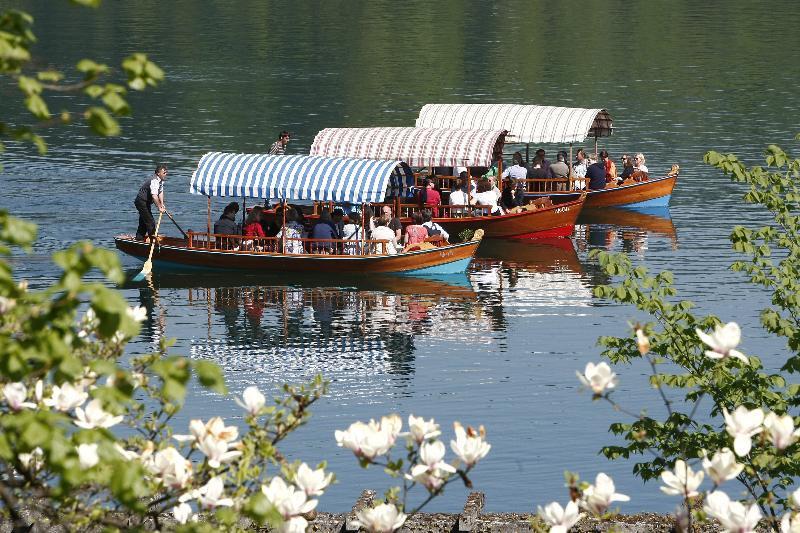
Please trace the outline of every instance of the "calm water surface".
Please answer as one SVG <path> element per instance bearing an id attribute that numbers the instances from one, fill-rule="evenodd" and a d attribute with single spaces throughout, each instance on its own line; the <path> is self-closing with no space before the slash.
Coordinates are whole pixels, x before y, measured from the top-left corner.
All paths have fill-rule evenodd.
<path id="1" fill-rule="evenodd" d="M 329 126 L 411 126 L 421 105 L 431 102 L 508 102 L 607 108 L 614 118 L 615 134 L 601 144 L 617 158 L 622 152 L 643 151 L 654 174 L 680 163 L 682 173 L 669 211 L 645 214 L 611 210 L 583 215 L 573 239 L 532 243 L 485 243 L 467 274 L 434 281 L 388 277 L 375 279 L 156 275 L 151 282 L 122 288 L 130 303 L 146 305 L 150 314 L 143 333 L 128 346 L 129 354 L 152 350 L 162 335 L 176 339 L 174 353 L 213 359 L 223 366 L 233 395 L 252 385 L 274 391 L 281 382 L 307 380 L 320 371 L 331 381 L 331 393 L 315 408 L 313 421 L 285 443 L 289 456 L 313 463 L 326 458 L 340 481 L 320 502 L 322 510 L 347 510 L 363 487 L 382 490 L 390 485 L 379 469 L 360 470 L 351 455 L 336 448 L 332 433 L 354 422 L 392 412 L 436 417 L 449 440 L 453 420 L 486 426 L 493 449 L 472 480 L 492 510 L 530 510 L 553 499 L 565 500 L 562 472 L 569 468 L 588 478 L 607 471 L 633 500 L 622 509 L 670 511 L 676 502 L 631 476 L 631 463 L 604 461 L 596 452 L 612 441 L 606 427 L 622 416 L 580 392 L 574 371 L 599 358 L 598 335 L 625 335 L 636 310 L 593 298 L 592 288 L 609 280 L 586 255 L 593 247 L 623 252 L 654 270 L 674 270 L 681 296 L 696 300 L 701 310 L 744 323 L 745 348 L 777 366 L 783 346 L 753 327 L 767 298 L 727 268 L 735 258 L 726 237 L 734 224 L 765 224 L 765 213 L 741 203 L 741 190 L 701 163 L 705 150 L 734 151 L 752 162 L 768 142 L 791 148 L 798 125 L 797 17 L 793 2 L 725 2 L 607 2 L 602 5 L 609 32 L 593 31 L 592 14 L 578 1 L 560 2 L 558 14 L 545 2 L 346 2 L 168 2 L 110 3 L 96 12 L 43 1 L 6 2 L 36 15 L 41 57 L 65 70 L 86 55 L 114 63 L 132 51 L 144 50 L 167 71 L 168 81 L 154 91 L 130 96 L 136 112 L 118 139 L 97 139 L 80 126 L 48 133 L 51 151 L 45 158 L 12 143 L 5 155 L 0 206 L 40 225 L 40 238 L 32 256 L 14 259 L 18 274 L 40 286 L 57 276 L 48 254 L 81 238 L 112 247 L 111 235 L 135 229 L 134 191 L 159 160 L 171 164 L 166 201 L 184 228 L 205 227 L 205 200 L 188 194 L 188 178 L 200 155 L 209 150 L 264 151 L 280 129 L 294 131 L 290 153 L 305 153 L 318 130 Z M 618 399 L 631 408 L 661 412 L 643 366 L 622 367 Z M 235 419 L 242 414 L 232 399 L 194 390 L 179 425 L 212 413 Z M 438 510 L 459 510 L 467 491 L 457 486 L 433 505 Z M 20 118 L 11 88 L 1 86 L 0 107 L 4 117 Z M 51 100 L 52 110 L 75 105 L 70 96 Z M 122 259 L 133 273 L 138 263 Z"/>

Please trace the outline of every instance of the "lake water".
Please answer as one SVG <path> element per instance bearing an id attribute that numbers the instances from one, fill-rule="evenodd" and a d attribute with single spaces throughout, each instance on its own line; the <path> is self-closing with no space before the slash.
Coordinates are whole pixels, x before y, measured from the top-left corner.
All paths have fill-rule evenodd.
<path id="1" fill-rule="evenodd" d="M 615 134 L 600 143 L 617 158 L 623 152 L 644 151 L 653 174 L 679 163 L 682 171 L 669 210 L 647 215 L 614 210 L 583 216 L 572 240 L 521 243 L 485 243 L 467 274 L 437 281 L 396 278 L 340 279 L 267 275 L 254 277 L 155 275 L 152 284 L 126 285 L 122 290 L 131 303 L 146 305 L 150 311 L 144 332 L 129 345 L 129 354 L 152 350 L 161 336 L 176 338 L 173 353 L 216 360 L 223 367 L 233 396 L 251 384 L 267 390 L 321 373 L 331 381 L 331 393 L 315 407 L 312 422 L 285 443 L 287 455 L 313 463 L 326 458 L 340 481 L 320 501 L 321 510 L 346 510 L 363 488 L 386 489 L 391 483 L 379 469 L 360 470 L 351 455 L 337 448 L 332 433 L 354 422 L 394 412 L 436 417 L 449 441 L 452 421 L 486 426 L 493 451 L 474 473 L 475 488 L 486 492 L 489 511 L 526 511 L 555 499 L 566 501 L 562 472 L 568 468 L 591 480 L 601 470 L 613 475 L 619 491 L 633 496 L 623 511 L 670 511 L 678 502 L 631 476 L 631 463 L 605 461 L 596 452 L 613 440 L 606 427 L 622 417 L 580 391 L 574 371 L 599 358 L 598 336 L 628 334 L 627 321 L 641 318 L 634 310 L 592 297 L 592 288 L 609 281 L 586 254 L 595 247 L 618 251 L 655 270 L 673 270 L 681 297 L 695 299 L 700 310 L 743 323 L 744 348 L 776 366 L 785 348 L 754 326 L 768 298 L 727 267 L 736 258 L 726 237 L 734 224 L 761 225 L 768 220 L 762 211 L 742 204 L 741 189 L 701 162 L 706 150 L 733 151 L 754 164 L 767 143 L 795 148 L 800 75 L 796 65 L 798 15 L 792 2 L 605 2 L 602 13 L 588 12 L 583 2 L 527 2 L 249 2 L 110 2 L 97 12 L 51 2 L 10 2 L 35 14 L 41 61 L 65 69 L 87 55 L 113 64 L 132 51 L 146 51 L 166 71 L 169 80 L 155 90 L 130 96 L 135 111 L 118 139 L 99 139 L 80 126 L 47 131 L 50 153 L 44 157 L 10 142 L 4 155 L 0 206 L 40 225 L 40 238 L 32 255 L 14 260 L 18 273 L 39 287 L 58 275 L 48 254 L 82 238 L 111 248 L 113 234 L 132 231 L 137 221 L 132 202 L 136 189 L 159 160 L 171 165 L 166 202 L 184 228 L 205 228 L 205 200 L 187 193 L 191 171 L 206 150 L 264 152 L 282 128 L 294 133 L 289 153 L 306 153 L 316 132 L 327 126 L 411 126 L 421 105 L 436 102 L 501 102 L 607 108 L 614 118 Z M 617 397 L 628 408 L 662 412 L 643 365 L 616 369 L 622 378 Z M 178 426 L 213 413 L 234 420 L 242 414 L 231 398 L 193 390 Z M 23 118 L 11 87 L 0 86 L 0 111 L 10 121 Z M 459 511 L 467 490 L 456 486 L 430 508 Z M 52 110 L 78 105 L 70 95 L 50 99 Z M 133 274 L 140 264 L 122 259 Z"/>

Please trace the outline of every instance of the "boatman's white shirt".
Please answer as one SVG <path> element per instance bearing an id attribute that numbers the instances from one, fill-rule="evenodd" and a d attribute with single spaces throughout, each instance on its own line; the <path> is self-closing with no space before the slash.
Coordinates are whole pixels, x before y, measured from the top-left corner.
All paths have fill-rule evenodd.
<path id="1" fill-rule="evenodd" d="M 152 196 L 157 197 L 160 195 L 163 190 L 163 182 L 158 176 L 154 176 L 150 182 L 150 192 Z"/>

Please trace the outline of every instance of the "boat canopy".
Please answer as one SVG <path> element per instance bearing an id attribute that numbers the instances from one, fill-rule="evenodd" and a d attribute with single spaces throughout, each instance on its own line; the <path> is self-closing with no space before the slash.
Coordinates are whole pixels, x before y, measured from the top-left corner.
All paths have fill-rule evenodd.
<path id="1" fill-rule="evenodd" d="M 190 187 L 190 193 L 211 196 L 240 196 L 260 198 L 346 202 L 357 204 L 383 201 L 391 178 L 410 173 L 410 169 L 399 161 L 292 155 L 237 154 L 233 153 L 211 152 L 203 156 L 192 176 Z"/>
<path id="2" fill-rule="evenodd" d="M 310 151 L 311 155 L 400 160 L 414 167 L 437 166 L 463 167 L 480 166 L 489 166 L 500 156 L 506 133 L 504 129 L 479 130 L 399 127 L 381 127 L 379 128 L 328 128 L 319 132 L 315 138 Z"/>
<path id="3" fill-rule="evenodd" d="M 571 143 L 584 141 L 587 136 L 596 137 L 603 137 L 612 135 L 612 118 L 605 109 L 591 109 L 529 105 L 501 104 L 426 104 L 421 110 L 415 126 L 425 128 L 453 128 L 490 130 L 507 129 L 509 137 L 514 137 L 508 142 L 529 143 Z"/>

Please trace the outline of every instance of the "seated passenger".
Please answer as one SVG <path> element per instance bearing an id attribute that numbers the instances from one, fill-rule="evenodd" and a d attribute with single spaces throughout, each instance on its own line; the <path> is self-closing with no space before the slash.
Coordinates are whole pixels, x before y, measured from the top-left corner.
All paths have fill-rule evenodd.
<path id="1" fill-rule="evenodd" d="M 528 170 L 524 163 L 522 156 L 520 152 L 515 152 L 513 155 L 513 164 L 502 172 L 502 178 L 512 177 L 514 180 L 521 179 L 526 179 L 528 172 Z"/>
<path id="2" fill-rule="evenodd" d="M 645 164 L 645 156 L 641 153 L 637 153 L 634 158 L 634 172 L 638 171 L 648 175 L 648 168 Z"/>
<path id="3" fill-rule="evenodd" d="M 260 206 L 254 206 L 251 210 L 246 219 L 243 231 L 243 236 L 254 237 L 265 237 L 265 234 L 261 225 L 262 207 Z"/>
<path id="4" fill-rule="evenodd" d="M 426 209 L 422 213 L 423 227 L 426 228 L 429 237 L 440 235 L 445 241 L 449 241 L 449 233 L 442 228 L 439 224 L 432 220 L 432 215 L 431 211 Z"/>
<path id="5" fill-rule="evenodd" d="M 588 167 L 587 157 L 585 152 L 581 147 L 576 154 L 576 161 L 573 166 L 572 173 L 573 177 L 576 178 L 575 185 L 575 190 L 582 190 L 586 188 L 586 182 L 585 178 Z"/>
<path id="6" fill-rule="evenodd" d="M 488 206 L 491 215 L 496 216 L 501 215 L 504 213 L 502 208 L 497 203 L 498 198 L 493 190 L 489 180 L 482 179 L 477 183 L 476 193 L 472 195 L 471 202 L 472 205 L 479 205 Z"/>
<path id="7" fill-rule="evenodd" d="M 503 186 L 501 194 L 501 204 L 504 209 L 509 210 L 517 206 L 515 194 L 516 188 L 517 190 L 516 180 L 509 176 L 503 179 Z"/>
<path id="8" fill-rule="evenodd" d="M 552 179 L 555 180 L 556 184 L 555 190 L 564 191 L 567 189 L 567 179 L 569 175 L 569 167 L 567 163 L 568 155 L 562 151 L 557 153 L 557 161 L 550 165 L 550 174 Z"/>
<path id="9" fill-rule="evenodd" d="M 428 236 L 428 232 L 426 228 L 422 226 L 423 222 L 422 215 L 418 212 L 414 212 L 411 217 L 412 219 L 412 223 L 406 227 L 404 238 L 404 245 L 407 247 L 411 245 L 420 243 L 425 241 Z"/>
<path id="10" fill-rule="evenodd" d="M 619 177 L 620 182 L 621 182 L 631 177 L 634 171 L 634 168 L 632 159 L 628 154 L 624 154 L 621 159 L 622 164 L 623 168 L 622 172 Z"/>
<path id="11" fill-rule="evenodd" d="M 589 190 L 597 190 L 604 189 L 606 185 L 606 171 L 605 164 L 601 161 L 599 162 L 595 162 L 590 165 L 587 170 L 586 176 L 588 179 Z"/>
<path id="12" fill-rule="evenodd" d="M 330 210 L 327 207 L 322 209 L 321 213 L 317 222 L 312 229 L 311 239 L 322 239 L 324 242 L 316 242 L 312 243 L 312 253 L 333 253 L 336 247 L 330 240 L 341 238 L 338 227 L 335 225 L 331 216 Z"/>
<path id="13" fill-rule="evenodd" d="M 304 233 L 304 229 L 302 225 L 299 221 L 299 217 L 297 211 L 292 206 L 287 206 L 286 217 L 286 225 L 280 229 L 281 244 L 279 250 L 284 250 L 285 245 L 285 253 L 296 254 L 301 254 L 305 253 L 303 242 L 301 239 L 305 237 Z"/>
<path id="14" fill-rule="evenodd" d="M 397 253 L 398 244 L 393 230 L 388 227 L 388 221 L 383 217 L 376 217 L 378 218 L 373 218 L 375 226 L 371 233 L 371 240 L 384 240 L 389 242 L 385 247 L 381 244 L 376 243 L 375 248 L 375 253 L 381 254 L 386 253 L 393 255 Z"/>
<path id="15" fill-rule="evenodd" d="M 600 161 L 605 165 L 606 175 L 606 182 L 615 182 L 617 178 L 617 169 L 615 164 L 609 156 L 608 150 L 601 150 L 599 154 L 600 156 Z"/>
<path id="16" fill-rule="evenodd" d="M 241 235 L 241 228 L 235 221 L 239 208 L 239 204 L 236 202 L 231 202 L 225 207 L 221 216 L 214 224 L 214 234 L 231 235 Z"/>
<path id="17" fill-rule="evenodd" d="M 343 253 L 349 255 L 360 255 L 361 248 L 360 243 L 362 235 L 361 217 L 359 213 L 353 212 L 348 216 L 349 220 L 348 223 L 343 226 L 342 238 L 346 241 L 343 247 Z"/>
<path id="18" fill-rule="evenodd" d="M 428 207 L 432 209 L 434 213 L 434 216 L 438 216 L 438 206 L 441 205 L 441 196 L 439 191 L 434 188 L 434 182 L 427 178 L 423 182 L 423 187 L 420 191 L 419 196 L 419 202 L 421 207 Z"/>

